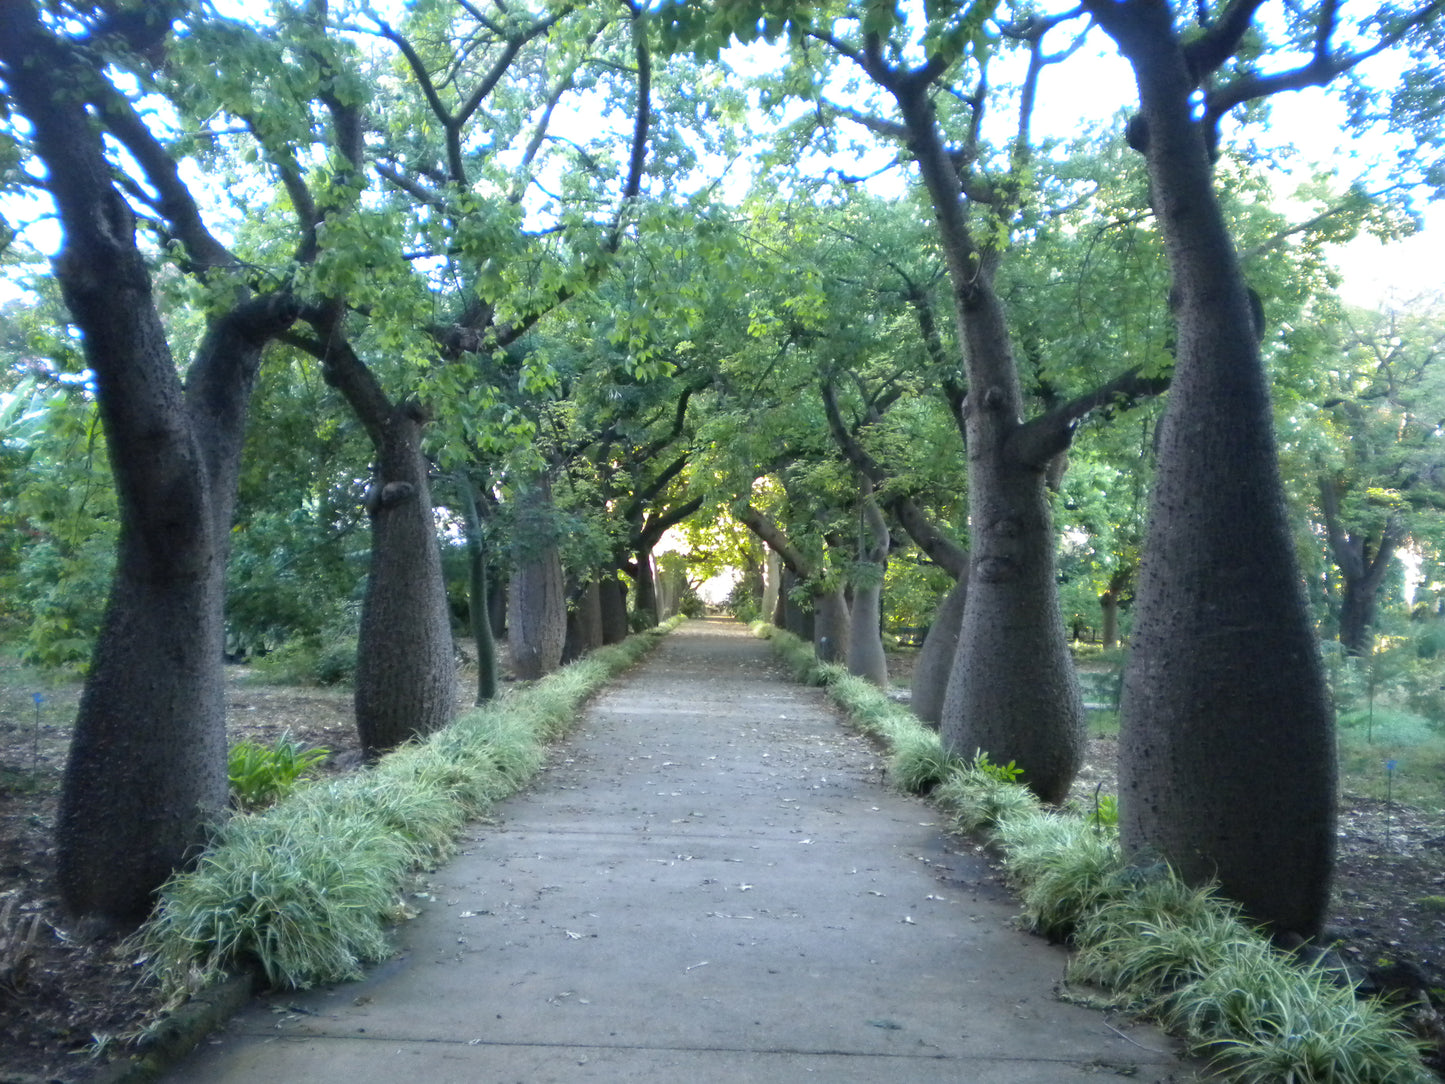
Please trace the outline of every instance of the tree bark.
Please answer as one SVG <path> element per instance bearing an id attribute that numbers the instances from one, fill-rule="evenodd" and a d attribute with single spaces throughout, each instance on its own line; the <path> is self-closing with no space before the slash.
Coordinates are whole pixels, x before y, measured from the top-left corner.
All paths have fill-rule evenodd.
<path id="1" fill-rule="evenodd" d="M 966 604 L 969 580 L 965 576 L 947 593 L 938 608 L 916 661 L 911 683 L 911 709 L 920 720 L 936 729 L 940 727 L 948 684 L 953 670 L 959 636 Z"/>
<path id="2" fill-rule="evenodd" d="M 658 600 L 657 583 L 650 549 L 639 549 L 635 555 L 635 573 L 634 577 L 635 593 L 634 612 L 646 627 L 653 627 L 657 625 L 661 617 Z"/>
<path id="3" fill-rule="evenodd" d="M 574 661 L 603 644 L 601 591 L 595 579 L 573 592 L 573 604 L 568 608 L 566 637 L 563 654 L 563 663 Z"/>
<path id="4" fill-rule="evenodd" d="M 761 619 L 776 623 L 779 598 L 779 587 L 782 570 L 781 560 L 775 551 L 765 546 L 766 553 L 763 571 L 763 592 L 760 610 Z"/>
<path id="5" fill-rule="evenodd" d="M 629 631 L 627 612 L 627 588 L 615 573 L 600 581 L 599 585 L 603 639 L 603 643 L 608 645 L 618 643 L 627 638 Z"/>
<path id="6" fill-rule="evenodd" d="M 1098 3 L 1088 6 L 1133 65 L 1139 89 L 1141 114 L 1153 203 L 1173 273 L 1178 346 L 1171 398 L 1159 437 L 1157 469 L 1121 703 L 1121 840 L 1134 860 L 1166 859 L 1191 883 L 1214 880 L 1256 920 L 1306 936 L 1318 932 L 1328 899 L 1335 835 L 1335 755 L 1333 721 L 1323 671 L 1299 576 L 1277 466 L 1267 379 L 1261 362 L 1254 309 L 1215 193 L 1205 132 L 1192 115 L 1197 80 L 1164 5 Z"/>
<path id="7" fill-rule="evenodd" d="M 813 596 L 813 642 L 817 658 L 824 663 L 844 662 L 848 654 L 850 624 L 849 609 L 842 585 L 815 589 Z"/>
<path id="8" fill-rule="evenodd" d="M 884 577 L 891 539 L 886 525 L 871 492 L 871 487 L 866 484 L 861 498 L 865 529 L 864 544 L 859 558 L 870 569 L 866 579 L 855 584 L 848 639 L 847 667 L 851 673 L 885 689 L 889 683 L 887 661 L 881 637 L 881 603 Z"/>
<path id="9" fill-rule="evenodd" d="M 469 625 L 475 642 L 478 670 L 476 703 L 480 705 L 494 699 L 498 690 L 498 666 L 491 614 L 491 599 L 489 587 L 489 555 L 484 527 L 475 488 L 464 470 L 457 475 L 465 527 L 469 577 L 468 592 Z"/>
<path id="10" fill-rule="evenodd" d="M 455 656 L 428 479 L 428 462 L 422 451 L 423 414 L 411 403 L 394 406 L 383 423 L 376 472 L 366 502 L 371 528 L 371 555 L 359 629 L 355 698 L 358 731 L 365 754 L 372 758 L 413 738 L 444 728 L 453 716 L 455 701 Z"/>
<path id="11" fill-rule="evenodd" d="M 1342 582 L 1338 638 L 1346 654 L 1353 657 L 1366 657 L 1372 652 L 1379 591 L 1403 536 L 1399 521 L 1390 516 L 1374 542 L 1346 529 L 1340 510 L 1340 489 L 1332 479 L 1320 478 L 1321 503 L 1331 555 L 1339 571 Z"/>
<path id="12" fill-rule="evenodd" d="M 993 282 L 997 252 L 976 247 L 969 231 L 960 178 L 941 139 L 925 81 L 885 68 L 880 54 L 869 53 L 870 74 L 893 93 L 907 126 L 911 149 L 929 193 L 952 286 L 969 387 L 965 418 L 972 550 L 968 594 L 952 673 L 945 697 L 941 729 L 945 747 L 966 757 L 981 749 L 999 762 L 1017 761 L 1028 786 L 1044 801 L 1061 802 L 1082 762 L 1085 736 L 1082 700 L 1061 621 L 1054 561 L 1055 546 L 1044 476 L 1049 461 L 1066 448 L 1072 427 L 1052 415 L 1023 424 L 1021 393 L 1003 307 Z"/>
<path id="13" fill-rule="evenodd" d="M 550 485 L 546 478 L 517 496 L 517 511 L 513 544 L 514 561 L 509 602 L 510 647 L 514 670 L 519 678 L 532 681 L 554 671 L 561 661 L 565 640 L 567 618 L 564 577 L 552 514 Z"/>
<path id="14" fill-rule="evenodd" d="M 30 5 L 9 4 L 0 9 L 0 56 L 14 110 L 28 119 L 66 235 L 54 270 L 94 375 L 121 515 L 116 572 L 73 731 L 57 817 L 57 879 L 66 912 L 92 927 L 127 927 L 145 918 L 155 890 L 197 852 L 212 821 L 222 815 L 228 797 L 222 663 L 225 566 L 246 413 L 262 349 L 296 317 L 286 295 L 248 300 L 211 323 L 182 386 L 155 303 L 147 263 L 136 244 L 134 214 L 113 184 L 98 130 L 85 110 L 86 96 L 104 84 L 93 66 L 42 30 Z"/>

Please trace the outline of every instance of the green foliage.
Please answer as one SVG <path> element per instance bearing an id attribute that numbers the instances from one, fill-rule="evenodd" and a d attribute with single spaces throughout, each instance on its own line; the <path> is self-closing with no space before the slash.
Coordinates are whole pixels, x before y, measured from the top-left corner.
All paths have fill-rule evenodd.
<path id="1" fill-rule="evenodd" d="M 999 765 L 991 762 L 987 753 L 978 749 L 969 768 L 980 776 L 1003 783 L 1020 783 L 1024 771 L 1011 759 L 1006 765 Z"/>
<path id="2" fill-rule="evenodd" d="M 293 741 L 287 732 L 270 747 L 247 741 L 238 742 L 231 747 L 228 757 L 228 777 L 233 801 L 243 810 L 250 812 L 272 805 L 287 794 L 329 756 L 329 750 L 322 748 L 304 748 Z"/>
<path id="3" fill-rule="evenodd" d="M 259 679 L 275 684 L 293 684 L 334 686 L 350 684 L 355 672 L 357 642 L 356 635 L 330 631 L 322 637 L 299 636 L 286 641 L 274 650 L 255 659 L 251 664 L 252 671 Z"/>
<path id="4" fill-rule="evenodd" d="M 906 793 L 926 795 L 964 764 L 963 758 L 945 750 L 937 732 L 920 727 L 903 735 L 894 743 L 889 768 L 893 784 Z"/>

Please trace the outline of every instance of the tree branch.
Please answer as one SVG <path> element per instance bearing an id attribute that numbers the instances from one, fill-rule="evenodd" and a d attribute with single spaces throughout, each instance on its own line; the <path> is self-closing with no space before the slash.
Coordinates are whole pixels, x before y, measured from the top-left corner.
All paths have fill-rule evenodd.
<path id="1" fill-rule="evenodd" d="M 1142 376 L 1140 367 L 1133 367 L 1105 384 L 1021 425 L 1007 440 L 1007 454 L 1018 462 L 1036 469 L 1043 469 L 1051 460 L 1069 447 L 1078 425 L 1092 412 L 1102 409 L 1127 408 L 1139 400 L 1161 394 L 1169 388 L 1170 376 Z"/>

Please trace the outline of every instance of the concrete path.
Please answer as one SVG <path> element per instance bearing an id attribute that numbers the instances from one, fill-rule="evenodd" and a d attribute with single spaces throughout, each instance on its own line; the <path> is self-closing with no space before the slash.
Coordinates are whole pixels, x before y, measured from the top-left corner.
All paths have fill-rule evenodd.
<path id="1" fill-rule="evenodd" d="M 596 701 L 532 789 L 500 806 L 497 823 L 476 826 L 460 857 L 433 876 L 419 917 L 399 930 L 400 955 L 359 983 L 263 1000 L 210 1040 L 168 1080 L 201 1084 L 327 1082 L 602 1082 L 643 1079 L 695 1082 L 939 1082 L 1064 1084 L 1119 1075 L 1153 1083 L 1197 1079 L 1160 1033 L 1055 999 L 1065 955 L 1010 924 L 1017 909 L 971 846 L 946 837 L 929 806 L 887 789 L 878 752 L 844 728 L 820 691 L 791 683 L 767 647 L 734 624 L 695 621 L 673 632 L 650 658 Z"/>

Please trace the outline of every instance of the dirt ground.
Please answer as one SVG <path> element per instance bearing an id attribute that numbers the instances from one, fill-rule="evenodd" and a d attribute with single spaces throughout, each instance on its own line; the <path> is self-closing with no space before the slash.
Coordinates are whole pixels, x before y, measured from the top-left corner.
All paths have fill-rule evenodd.
<path id="1" fill-rule="evenodd" d="M 51 827 L 78 685 L 27 688 L 20 680 L 0 681 L 0 1038 L 0 1084 L 85 1080 L 155 1013 L 152 992 L 137 985 L 138 967 L 123 942 L 80 943 L 68 937 L 57 909 Z M 1366 985 L 1445 1006 L 1445 818 L 1402 806 L 1345 794 L 1340 813 L 1339 863 L 1329 937 Z M 270 744 L 286 733 L 303 744 L 330 749 L 333 760 L 357 749 L 349 691 L 262 685 L 244 667 L 235 667 L 230 674 L 229 715 L 230 737 Z M 1087 764 L 1074 792 L 1081 797 L 1112 789 L 1116 745 L 1112 738 L 1095 738 L 1090 741 Z M 1415 1014 L 1422 1032 L 1438 1043 L 1445 1037 L 1432 1008 Z M 459 684 L 459 705 L 467 704 L 473 687 L 464 673 Z M 33 926 L 34 945 L 17 953 L 14 940 L 25 941 Z M 911 660 L 899 656 L 893 669 L 901 677 Z M 17 969 L 8 966 L 18 955 L 25 959 Z"/>

